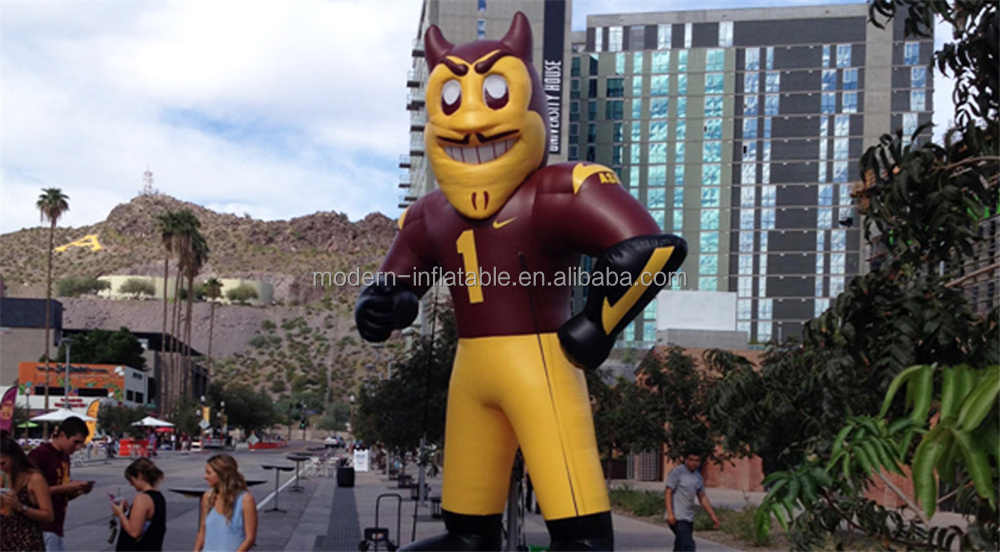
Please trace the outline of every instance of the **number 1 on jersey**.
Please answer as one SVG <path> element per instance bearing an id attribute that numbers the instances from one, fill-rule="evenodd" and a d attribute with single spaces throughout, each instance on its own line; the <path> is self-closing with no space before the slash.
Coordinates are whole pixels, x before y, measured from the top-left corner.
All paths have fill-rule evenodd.
<path id="1" fill-rule="evenodd" d="M 461 234 L 456 243 L 458 253 L 462 256 L 465 274 L 465 284 L 468 289 L 470 305 L 483 302 L 483 292 L 479 280 L 479 266 L 474 237 L 473 229 L 468 229 Z"/>

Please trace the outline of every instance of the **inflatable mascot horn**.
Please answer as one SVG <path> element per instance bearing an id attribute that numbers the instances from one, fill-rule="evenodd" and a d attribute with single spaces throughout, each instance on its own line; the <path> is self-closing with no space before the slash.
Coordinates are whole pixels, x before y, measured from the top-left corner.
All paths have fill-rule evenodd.
<path id="1" fill-rule="evenodd" d="M 607 357 L 619 332 L 652 300 L 686 256 L 686 243 L 677 236 L 666 235 L 607 167 L 578 162 L 546 166 L 549 127 L 541 82 L 532 62 L 532 38 L 528 18 L 519 11 L 501 41 L 484 40 L 458 46 L 449 43 L 435 25 L 427 28 L 425 52 L 430 73 L 427 89 L 426 152 L 440 189 L 417 200 L 399 219 L 399 232 L 379 271 L 396 276 L 382 279 L 361 292 L 354 315 L 362 338 L 377 343 L 412 323 L 418 312 L 418 300 L 432 284 L 428 275 L 435 269 L 461 275 L 450 289 L 455 311 L 459 341 L 449 389 L 445 436 L 442 505 L 447 533 L 409 545 L 411 550 L 500 550 L 501 522 L 514 456 L 520 446 L 552 539 L 550 550 L 613 550 L 612 518 L 597 448 L 584 369 L 597 368 Z M 571 289 L 581 254 L 596 257 L 584 311 L 572 316 Z"/>

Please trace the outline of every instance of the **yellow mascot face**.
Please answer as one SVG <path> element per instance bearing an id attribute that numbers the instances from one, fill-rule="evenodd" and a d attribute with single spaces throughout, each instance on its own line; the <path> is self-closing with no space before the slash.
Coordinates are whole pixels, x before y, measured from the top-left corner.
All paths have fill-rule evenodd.
<path id="1" fill-rule="evenodd" d="M 537 74 L 523 60 L 519 52 L 511 48 L 503 41 L 482 41 L 443 51 L 433 67 L 427 86 L 427 105 L 428 121 L 425 131 L 425 145 L 430 164 L 440 187 L 450 204 L 464 216 L 475 219 L 484 219 L 495 215 L 526 177 L 541 166 L 546 158 L 547 127 L 537 103 L 543 95 L 534 88 L 539 85 Z M 428 50 L 433 50 L 432 37 L 428 37 Z M 527 48 L 530 57 L 530 36 Z"/>

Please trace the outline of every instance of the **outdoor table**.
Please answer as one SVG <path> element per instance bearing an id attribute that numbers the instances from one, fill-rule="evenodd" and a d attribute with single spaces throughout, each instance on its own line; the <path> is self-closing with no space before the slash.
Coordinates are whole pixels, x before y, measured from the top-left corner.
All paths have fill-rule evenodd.
<path id="1" fill-rule="evenodd" d="M 279 508 L 278 504 L 280 471 L 290 471 L 294 469 L 293 466 L 283 465 L 272 465 L 261 465 L 262 468 L 266 470 L 274 470 L 275 476 L 274 507 L 264 510 L 268 512 L 277 512 L 286 513 L 287 511 Z"/>
<path id="2" fill-rule="evenodd" d="M 201 523 L 200 500 L 203 495 L 211 489 L 207 488 L 195 488 L 170 488 L 169 490 L 190 498 L 199 498 L 198 527 L 199 531 L 201 527 Z M 248 480 L 246 482 L 248 487 L 250 487 L 262 484 L 266 482 L 266 480 Z"/>
<path id="3" fill-rule="evenodd" d="M 292 454 L 285 457 L 295 463 L 295 482 L 291 489 L 292 492 L 304 492 L 304 488 L 299 484 L 300 476 L 300 464 L 305 461 L 309 460 L 312 457 L 304 455 Z"/>

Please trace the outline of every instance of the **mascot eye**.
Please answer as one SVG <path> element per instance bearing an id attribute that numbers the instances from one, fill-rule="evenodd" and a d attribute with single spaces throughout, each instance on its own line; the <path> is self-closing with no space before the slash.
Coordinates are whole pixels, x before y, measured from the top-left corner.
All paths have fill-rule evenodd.
<path id="1" fill-rule="evenodd" d="M 442 97 L 442 109 L 445 115 L 450 115 L 457 111 L 461 103 L 461 85 L 456 79 L 451 79 L 442 86 L 441 99 Z"/>
<path id="2" fill-rule="evenodd" d="M 488 76 L 484 82 L 483 88 L 485 101 L 488 107 L 495 110 L 500 109 L 506 105 L 509 98 L 507 82 L 501 75 L 494 74 Z"/>

